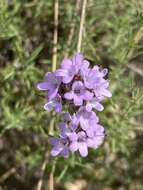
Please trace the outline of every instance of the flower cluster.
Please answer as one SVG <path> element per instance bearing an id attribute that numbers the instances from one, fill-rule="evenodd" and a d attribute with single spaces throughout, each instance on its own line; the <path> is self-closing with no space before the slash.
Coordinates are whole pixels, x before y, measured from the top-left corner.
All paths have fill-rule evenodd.
<path id="1" fill-rule="evenodd" d="M 97 65 L 92 68 L 89 67 L 89 61 L 85 60 L 82 54 L 78 53 L 71 59 L 65 59 L 62 61 L 60 69 L 59 69 L 54 72 L 49 72 L 45 75 L 44 82 L 39 83 L 36 87 L 40 90 L 45 90 L 47 93 L 47 103 L 43 106 L 48 111 L 53 109 L 57 112 L 63 113 L 63 122 L 59 124 L 58 128 L 59 130 L 59 136 L 56 138 L 54 137 L 50 139 L 50 142 L 53 147 L 51 153 L 54 157 L 60 154 L 65 157 L 68 157 L 69 152 L 73 152 L 78 151 L 82 157 L 86 157 L 88 154 L 88 148 L 92 148 L 96 149 L 101 145 L 104 139 L 104 129 L 99 123 L 99 119 L 94 111 L 102 111 L 104 108 L 102 104 L 105 97 L 111 97 L 112 95 L 108 89 L 109 85 L 109 81 L 105 79 L 106 74 L 107 76 L 108 70 L 106 69 L 102 69 Z"/>

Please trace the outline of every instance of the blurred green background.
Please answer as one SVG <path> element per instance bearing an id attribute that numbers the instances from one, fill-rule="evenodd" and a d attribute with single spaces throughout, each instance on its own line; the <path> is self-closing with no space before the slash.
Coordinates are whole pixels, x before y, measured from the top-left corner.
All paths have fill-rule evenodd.
<path id="1" fill-rule="evenodd" d="M 105 126 L 107 135 L 104 144 L 97 150 L 90 150 L 87 158 L 82 159 L 76 154 L 72 155 L 67 159 L 60 158 L 54 159 L 49 156 L 50 147 L 48 144 L 49 125 L 53 122 L 53 119 L 57 117 L 43 110 L 43 105 L 45 101 L 43 94 L 38 92 L 35 87 L 35 84 L 43 79 L 44 73 L 51 70 L 52 61 L 52 57 L 54 22 L 54 1 L 50 0 L 0 0 L 0 190 L 40 190 L 37 188 L 40 178 L 43 184 L 42 189 L 47 190 L 51 172 L 54 172 L 54 182 L 55 190 L 129 190 L 143 190 L 143 94 L 143 0 L 88 0 L 86 11 L 86 18 L 82 46 L 82 52 L 86 58 L 90 60 L 93 65 L 98 64 L 109 69 L 110 88 L 113 95 L 112 99 L 105 101 L 105 108 L 103 112 L 99 114 L 102 125 Z M 71 57 L 76 51 L 78 37 L 80 18 L 82 0 L 59 0 L 59 13 L 57 67 L 66 54 Z M 73 36 L 70 43 L 68 39 L 72 27 L 73 29 Z M 46 160 L 44 171 L 42 171 L 42 167 Z"/>

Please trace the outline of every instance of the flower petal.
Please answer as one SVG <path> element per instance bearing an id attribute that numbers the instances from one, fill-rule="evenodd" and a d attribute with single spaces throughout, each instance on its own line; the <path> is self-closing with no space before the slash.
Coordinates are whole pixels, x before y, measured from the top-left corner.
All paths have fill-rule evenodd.
<path id="1" fill-rule="evenodd" d="M 78 146 L 80 154 L 82 157 L 86 157 L 88 155 L 88 151 L 87 144 L 85 142 L 82 142 L 78 143 Z"/>
<path id="2" fill-rule="evenodd" d="M 63 149 L 63 147 L 61 146 L 54 146 L 51 151 L 51 155 L 53 156 L 57 156 L 59 153 L 60 155 L 60 153 Z"/>
<path id="3" fill-rule="evenodd" d="M 55 146 L 59 144 L 59 139 L 57 138 L 50 138 L 49 142 L 50 144 Z"/>
<path id="4" fill-rule="evenodd" d="M 98 102 L 97 102 L 92 106 L 98 111 L 103 111 L 104 107 L 102 106 L 103 105 Z"/>
<path id="5" fill-rule="evenodd" d="M 37 84 L 37 88 L 40 90 L 48 90 L 49 88 L 49 84 L 46 82 L 42 82 Z"/>
<path id="6" fill-rule="evenodd" d="M 78 145 L 77 141 L 73 142 L 72 142 L 69 147 L 72 153 L 73 152 L 74 152 L 78 150 Z"/>
<path id="7" fill-rule="evenodd" d="M 69 154 L 69 150 L 68 147 L 65 146 L 61 152 L 61 155 L 65 158 L 67 158 Z"/>
<path id="8" fill-rule="evenodd" d="M 73 93 L 72 92 L 68 92 L 64 94 L 64 98 L 70 100 L 74 99 L 73 98 Z"/>
<path id="9" fill-rule="evenodd" d="M 79 97 L 75 95 L 74 96 L 74 104 L 77 106 L 81 106 L 83 104 L 83 100 L 79 95 Z"/>
<path id="10" fill-rule="evenodd" d="M 112 97 L 112 95 L 110 91 L 106 89 L 102 89 L 102 95 L 103 95 L 107 97 Z"/>
<path id="11" fill-rule="evenodd" d="M 91 100 L 93 97 L 93 93 L 89 92 L 87 89 L 84 95 L 84 99 L 87 100 Z"/>
<path id="12" fill-rule="evenodd" d="M 64 59 L 61 64 L 61 68 L 65 70 L 67 70 L 71 69 L 72 65 L 72 61 L 69 59 Z"/>

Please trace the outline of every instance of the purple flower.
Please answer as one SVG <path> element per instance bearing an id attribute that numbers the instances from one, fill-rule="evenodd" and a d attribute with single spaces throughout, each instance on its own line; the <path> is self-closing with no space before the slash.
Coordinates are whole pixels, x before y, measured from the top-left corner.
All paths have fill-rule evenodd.
<path id="1" fill-rule="evenodd" d="M 101 78 L 102 78 L 107 75 L 108 71 L 107 69 L 104 69 L 100 71 L 98 66 L 95 66 L 91 69 L 86 69 L 83 76 L 84 80 L 85 86 L 90 89 L 94 89 L 95 84 L 98 84 Z"/>
<path id="2" fill-rule="evenodd" d="M 74 123 L 77 125 L 81 124 L 80 125 L 81 129 L 85 131 L 86 131 L 86 132 L 89 137 L 93 137 L 94 133 L 94 126 L 99 122 L 99 118 L 97 117 L 96 113 L 92 111 L 88 112 L 85 107 L 81 107 L 83 108 L 80 108 L 76 115 L 76 117 L 74 119 Z"/>
<path id="3" fill-rule="evenodd" d="M 62 78 L 62 82 L 66 84 L 70 83 L 73 79 L 75 75 L 76 73 L 77 75 L 77 71 L 76 67 L 70 59 L 65 59 L 62 61 L 61 68 L 62 69 L 58 69 L 56 72 L 56 75 L 59 76 L 63 77 Z"/>
<path id="4" fill-rule="evenodd" d="M 87 129 L 90 123 L 94 124 L 92 123 L 97 123 L 99 122 L 99 118 L 97 116 L 95 112 L 91 111 L 87 111 L 85 107 L 81 107 L 78 112 L 77 111 L 75 122 L 77 119 L 77 122 L 78 120 L 81 126 L 82 129 L 83 127 L 83 130 L 86 130 L 86 127 Z"/>
<path id="5" fill-rule="evenodd" d="M 37 88 L 40 90 L 44 90 L 48 91 L 48 96 L 49 98 L 53 98 L 57 95 L 58 89 L 61 83 L 61 77 L 56 76 L 54 72 L 49 72 L 45 75 L 44 82 L 42 82 L 37 84 Z"/>
<path id="6" fill-rule="evenodd" d="M 61 112 L 62 108 L 62 106 L 61 101 L 62 103 L 61 97 L 58 93 L 56 96 L 57 97 L 55 97 L 47 102 L 44 106 L 44 109 L 50 111 L 53 109 L 55 109 L 56 112 Z"/>
<path id="7" fill-rule="evenodd" d="M 87 138 L 86 133 L 84 131 L 79 132 L 77 133 L 77 137 L 73 140 L 71 142 L 69 147 L 72 152 L 74 152 L 78 150 L 79 150 L 80 154 L 82 157 L 86 157 L 88 154 Z"/>
<path id="8" fill-rule="evenodd" d="M 98 83 L 98 81 L 100 77 L 99 78 L 97 74 L 98 72 L 97 71 L 92 69 L 88 69 L 87 72 L 84 73 L 84 83 L 87 88 L 92 89 L 94 88 L 95 83 Z"/>
<path id="9" fill-rule="evenodd" d="M 93 99 L 87 102 L 86 106 L 86 110 L 90 112 L 90 110 L 91 112 L 94 107 L 97 111 L 103 111 L 104 107 L 103 106 L 98 99 L 94 97 Z"/>
<path id="10" fill-rule="evenodd" d="M 69 137 L 73 138 L 71 137 L 75 134 L 75 130 L 77 129 L 77 126 L 71 123 L 72 124 L 68 125 L 67 124 L 63 122 L 64 123 L 60 123 L 58 127 L 59 127 L 60 131 L 60 136 L 66 138 L 66 137 L 71 138 Z"/>
<path id="11" fill-rule="evenodd" d="M 84 73 L 87 69 L 89 65 L 89 62 L 83 59 L 83 55 L 79 53 L 76 53 L 74 57 L 73 56 L 72 60 L 68 59 L 64 59 L 61 64 L 61 69 L 59 69 L 56 71 L 56 75 L 62 77 L 62 81 L 64 84 L 68 84 L 69 83 L 73 80 L 76 75 L 79 77 L 80 75 L 80 73 Z"/>
<path id="12" fill-rule="evenodd" d="M 88 146 L 88 147 L 96 149 L 97 148 L 102 144 L 105 136 L 104 132 L 104 128 L 100 125 L 98 124 L 97 123 L 95 127 L 94 125 L 94 136 L 92 138 L 88 138 L 87 142 Z"/>
<path id="13" fill-rule="evenodd" d="M 64 94 L 64 97 L 69 100 L 72 100 L 73 99 L 75 105 L 78 106 L 83 105 L 83 101 L 86 100 L 91 100 L 93 96 L 93 93 L 92 93 L 87 90 L 86 89 L 84 86 L 84 85 L 81 81 L 78 81 L 74 82 L 72 86 L 72 90 L 71 91 Z"/>
<path id="14" fill-rule="evenodd" d="M 68 144 L 69 142 L 67 138 L 63 138 L 59 137 L 61 138 L 51 138 L 50 140 L 50 144 L 54 146 L 53 147 L 51 151 L 51 155 L 54 156 L 56 156 L 60 154 L 64 157 L 67 158 L 69 154 L 69 149 Z"/>
<path id="15" fill-rule="evenodd" d="M 97 124 L 96 123 L 96 127 L 94 127 L 94 136 L 92 138 L 87 136 L 86 132 L 82 131 L 78 132 L 74 137 L 75 138 L 70 139 L 70 143 L 69 148 L 71 152 L 75 152 L 75 151 L 79 150 L 80 154 L 82 157 L 86 157 L 88 154 L 88 147 L 96 149 L 97 148 L 103 143 L 104 137 L 104 129 L 101 125 Z"/>
<path id="16" fill-rule="evenodd" d="M 110 83 L 106 80 L 102 78 L 100 78 L 96 84 L 95 82 L 94 89 L 95 90 L 93 90 L 95 94 L 95 95 L 97 98 L 101 98 L 105 96 L 106 97 L 111 97 L 112 95 L 110 91 L 108 90 L 109 84 Z"/>

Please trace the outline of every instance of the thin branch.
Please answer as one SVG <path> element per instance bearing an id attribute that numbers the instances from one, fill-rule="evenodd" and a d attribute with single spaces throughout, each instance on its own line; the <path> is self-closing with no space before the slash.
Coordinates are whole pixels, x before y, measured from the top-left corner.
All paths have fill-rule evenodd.
<path id="1" fill-rule="evenodd" d="M 58 34 L 58 23 L 59 7 L 59 0 L 55 0 L 54 3 L 54 29 L 53 44 L 53 50 L 52 55 L 53 53 L 52 60 L 52 71 L 55 71 L 56 70 L 57 60 L 57 50 Z M 50 174 L 49 183 L 49 190 L 54 190 L 54 179 L 53 175 L 54 175 L 53 169 Z M 54 124 L 54 119 L 52 119 L 50 123 L 50 128 L 49 132 L 51 132 L 53 130 Z"/>
<path id="2" fill-rule="evenodd" d="M 16 169 L 17 168 L 13 167 L 6 172 L 0 177 L 0 183 L 2 183 L 12 175 L 16 173 Z"/>
<path id="3" fill-rule="evenodd" d="M 56 70 L 57 58 L 57 48 L 58 34 L 58 21 L 59 7 L 59 2 L 60 1 L 56 0 L 54 2 L 54 31 L 53 40 L 53 44 L 52 59 L 52 71 L 55 71 Z"/>
<path id="4" fill-rule="evenodd" d="M 47 163 L 47 159 L 45 159 L 42 165 L 41 169 L 42 173 L 41 177 L 38 182 L 37 186 L 37 190 L 41 190 L 42 188 L 43 182 L 43 178 L 44 172 L 46 168 Z"/>
<path id="5" fill-rule="evenodd" d="M 75 10 L 73 14 L 73 19 L 70 25 L 70 29 L 67 41 L 67 44 L 65 52 L 64 57 L 68 57 L 69 49 L 71 45 L 72 40 L 74 35 L 76 23 L 76 18 L 75 20 L 76 16 L 76 13 L 79 8 L 80 4 L 80 0 L 76 0 Z"/>
<path id="6" fill-rule="evenodd" d="M 53 172 L 50 173 L 49 182 L 49 190 L 54 190 L 54 179 Z"/>
<path id="7" fill-rule="evenodd" d="M 83 0 L 82 10 L 80 24 L 79 34 L 78 38 L 77 51 L 80 52 L 81 51 L 81 47 L 83 32 L 85 19 L 86 9 L 87 4 L 87 0 Z"/>
<path id="8" fill-rule="evenodd" d="M 139 68 L 133 64 L 128 64 L 125 66 L 134 72 L 142 77 L 143 77 L 143 70 Z"/>
<path id="9" fill-rule="evenodd" d="M 54 160 L 54 163 L 53 163 L 51 172 L 49 178 L 49 190 L 54 190 L 54 176 L 56 165 L 56 160 Z"/>

